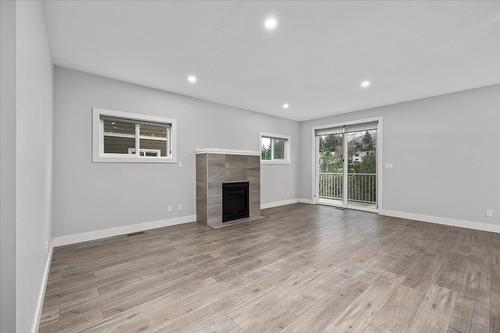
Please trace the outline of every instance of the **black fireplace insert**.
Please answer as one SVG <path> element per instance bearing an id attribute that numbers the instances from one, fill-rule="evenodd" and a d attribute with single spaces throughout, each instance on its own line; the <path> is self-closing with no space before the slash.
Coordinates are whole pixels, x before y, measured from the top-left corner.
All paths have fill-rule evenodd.
<path id="1" fill-rule="evenodd" d="M 230 183 L 223 183 L 222 186 L 223 193 L 222 200 L 222 206 L 223 222 L 233 221 L 234 220 L 249 217 L 249 182 L 232 182 Z"/>

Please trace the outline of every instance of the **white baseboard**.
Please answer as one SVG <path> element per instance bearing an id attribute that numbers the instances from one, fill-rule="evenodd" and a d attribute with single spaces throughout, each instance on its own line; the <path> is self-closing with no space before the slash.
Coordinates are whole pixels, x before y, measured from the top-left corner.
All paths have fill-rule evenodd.
<path id="1" fill-rule="evenodd" d="M 195 222 L 196 220 L 196 215 L 189 215 L 180 217 L 143 223 L 124 226 L 87 232 L 54 237 L 52 241 L 53 247 L 56 247 L 105 238 L 153 229 L 186 223 Z M 312 200 L 308 199 L 290 199 L 286 200 L 262 204 L 261 205 L 261 209 L 263 209 L 296 203 L 298 202 L 312 204 Z"/>
<path id="2" fill-rule="evenodd" d="M 276 207 L 291 204 L 296 203 L 299 201 L 296 199 L 290 199 L 286 200 L 278 201 L 267 203 L 262 203 L 261 205 L 261 209 L 264 209 Z"/>
<path id="3" fill-rule="evenodd" d="M 301 198 L 297 199 L 299 203 L 311 204 L 315 204 L 314 203 L 312 199 L 304 198 Z"/>
<path id="4" fill-rule="evenodd" d="M 261 209 L 265 209 L 275 207 L 292 204 L 297 203 L 304 203 L 311 204 L 313 203 L 312 200 L 308 199 L 304 199 L 297 198 L 293 199 L 290 199 L 286 200 L 278 201 L 267 203 L 262 203 L 261 205 Z"/>
<path id="5" fill-rule="evenodd" d="M 87 232 L 56 237 L 53 240 L 53 246 L 55 247 L 72 244 L 88 241 L 111 237 L 121 235 L 137 232 L 169 226 L 192 222 L 196 222 L 196 215 L 188 215 L 185 216 L 143 223 L 124 226 Z"/>
<path id="6" fill-rule="evenodd" d="M 420 221 L 438 224 L 460 227 L 465 228 L 491 232 L 500 233 L 500 225 L 498 225 L 480 222 L 463 220 L 451 218 L 433 216 L 410 213 L 398 211 L 382 209 L 378 211 L 380 215 L 382 215 L 401 218 Z"/>
<path id="7" fill-rule="evenodd" d="M 432 223 L 446 225 L 471 229 L 491 232 L 500 233 L 500 225 L 481 222 L 464 220 L 452 218 L 441 217 L 419 214 L 390 210 L 379 208 L 378 210 L 378 214 L 388 216 L 419 221 Z M 301 198 L 303 199 L 295 199 L 297 202 L 309 204 L 314 204 L 312 199 Z"/>
<path id="8" fill-rule="evenodd" d="M 53 250 L 53 246 L 51 242 L 50 246 L 49 251 L 45 265 L 42 283 L 41 284 L 39 293 L 37 301 L 35 316 L 33 320 L 32 328 L 31 329 L 31 333 L 38 333 L 39 327 L 43 306 L 43 302 L 45 294 L 49 273 Z"/>

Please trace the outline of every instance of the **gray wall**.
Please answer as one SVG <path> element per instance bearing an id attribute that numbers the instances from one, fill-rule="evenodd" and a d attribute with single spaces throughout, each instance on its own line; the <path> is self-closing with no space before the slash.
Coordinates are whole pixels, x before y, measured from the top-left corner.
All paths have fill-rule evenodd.
<path id="1" fill-rule="evenodd" d="M 41 289 L 51 238 L 52 158 L 53 88 L 53 68 L 50 54 L 42 5 L 40 1 L 17 1 L 17 42 L 16 46 L 17 58 L 16 69 L 17 133 L 16 137 L 17 151 L 16 165 L 17 169 L 16 180 L 16 244 L 16 274 L 17 282 L 16 289 L 17 295 L 16 318 L 18 332 L 29 332 L 35 318 L 39 293 Z"/>
<path id="2" fill-rule="evenodd" d="M 15 297 L 16 277 L 15 249 L 16 219 L 15 184 L 16 170 L 16 98 L 15 94 L 16 82 L 16 48 L 16 3 L 9 1 L 0 1 L 0 332 L 5 333 L 15 332 L 15 315 L 16 301 Z"/>
<path id="3" fill-rule="evenodd" d="M 500 142 L 500 85 L 488 87 L 392 105 L 304 122 L 300 123 L 300 163 L 299 196 L 311 199 L 312 185 L 312 127 L 322 125 L 377 116 L 383 116 L 383 162 L 394 162 L 394 168 L 383 169 L 383 209 L 440 217 L 444 217 L 496 224 L 500 224 L 500 150 L 498 146 Z M 485 212 L 487 208 L 494 209 L 496 214 L 492 217 L 486 217 Z"/>
<path id="4" fill-rule="evenodd" d="M 55 68 L 54 188 L 54 213 L 53 236 L 59 236 L 195 214 L 195 148 L 209 148 L 259 150 L 259 131 L 292 136 L 292 163 L 288 165 L 261 165 L 261 202 L 266 203 L 296 198 L 296 190 L 299 123 L 291 121 L 170 93 L 62 68 Z M 174 164 L 142 163 L 92 163 L 92 107 L 96 107 L 161 116 L 178 119 L 178 161 L 183 163 L 182 169 Z M 183 204 L 183 211 L 167 212 L 167 205 L 172 204 L 176 208 L 178 203 Z"/>

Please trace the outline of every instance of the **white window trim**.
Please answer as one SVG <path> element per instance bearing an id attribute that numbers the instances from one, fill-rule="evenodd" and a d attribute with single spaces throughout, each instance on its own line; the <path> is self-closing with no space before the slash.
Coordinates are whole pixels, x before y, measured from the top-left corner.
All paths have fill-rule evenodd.
<path id="1" fill-rule="evenodd" d="M 93 140 L 92 144 L 93 148 L 93 162 L 113 162 L 148 163 L 177 163 L 177 121 L 174 119 L 170 119 L 161 117 L 118 111 L 99 108 L 93 108 Z M 106 116 L 138 121 L 171 124 L 169 128 L 170 132 L 167 136 L 171 138 L 167 141 L 168 147 L 167 149 L 171 151 L 170 157 L 153 157 L 139 156 L 138 151 L 135 155 L 113 154 L 104 154 L 104 144 L 103 140 L 104 134 L 103 122 L 101 120 L 101 116 Z M 148 138 L 150 137 L 138 136 L 135 135 L 130 137 L 136 137 L 136 148 L 140 139 L 141 138 Z M 120 133 L 114 136 L 122 136 Z"/>
<path id="2" fill-rule="evenodd" d="M 282 165 L 289 164 L 291 164 L 291 146 L 292 142 L 291 140 L 291 136 L 277 134 L 262 132 L 260 133 L 259 144 L 259 149 L 261 161 L 261 164 Z M 282 139 L 286 140 L 285 145 L 285 159 L 283 160 L 275 160 L 277 159 L 269 160 L 262 160 L 262 138 L 264 137 L 268 137 Z M 273 150 L 274 148 L 272 144 L 271 145 L 271 149 Z"/>

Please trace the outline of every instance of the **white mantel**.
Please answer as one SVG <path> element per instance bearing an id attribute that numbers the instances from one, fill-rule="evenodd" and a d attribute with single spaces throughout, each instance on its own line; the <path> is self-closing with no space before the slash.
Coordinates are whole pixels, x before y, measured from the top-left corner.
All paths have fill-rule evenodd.
<path id="1" fill-rule="evenodd" d="M 217 148 L 203 148 L 201 149 L 197 149 L 195 150 L 195 154 L 220 154 L 239 155 L 243 155 L 260 156 L 260 151 L 242 150 L 223 149 Z"/>

